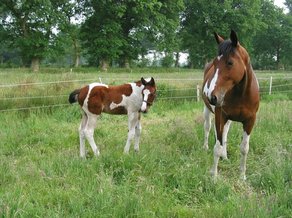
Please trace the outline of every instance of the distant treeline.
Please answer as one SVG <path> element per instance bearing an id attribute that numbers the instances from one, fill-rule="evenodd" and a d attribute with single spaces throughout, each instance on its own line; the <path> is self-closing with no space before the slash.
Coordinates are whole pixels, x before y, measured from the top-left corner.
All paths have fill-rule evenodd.
<path id="1" fill-rule="evenodd" d="M 292 69 L 292 0 L 286 0 L 287 13 L 274 5 L 272 0 L 230 0 L 226 1 L 222 0 L 207 1 L 203 0 L 154 0 L 150 1 L 138 0 L 36 0 L 32 1 L 20 0 L 1 0 L 0 7 L 0 67 L 31 67 L 34 71 L 38 71 L 40 65 L 53 66 L 93 66 L 105 69 L 112 67 L 143 67 L 148 66 L 179 67 L 179 60 L 181 52 L 188 54 L 186 67 L 201 68 L 216 55 L 216 43 L 213 37 L 214 31 L 227 38 L 231 28 L 236 31 L 240 41 L 247 49 L 250 54 L 254 68 L 259 69 Z M 158 58 L 153 51 L 163 54 Z M 150 60 L 148 54 L 150 50 L 153 55 Z"/>

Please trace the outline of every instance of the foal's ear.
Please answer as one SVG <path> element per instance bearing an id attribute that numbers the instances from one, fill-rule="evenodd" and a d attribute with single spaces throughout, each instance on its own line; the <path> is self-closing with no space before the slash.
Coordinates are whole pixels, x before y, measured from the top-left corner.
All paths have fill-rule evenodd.
<path id="1" fill-rule="evenodd" d="M 217 44 L 219 44 L 225 40 L 215 32 L 213 33 L 217 42 Z"/>
<path id="2" fill-rule="evenodd" d="M 146 86 L 147 82 L 146 81 L 143 77 L 141 77 L 141 81 L 144 86 Z"/>
<path id="3" fill-rule="evenodd" d="M 236 32 L 233 30 L 231 30 L 230 37 L 232 44 L 233 47 L 236 47 L 238 44 L 238 38 Z"/>
<path id="4" fill-rule="evenodd" d="M 154 78 L 152 76 L 151 79 L 149 83 L 151 86 L 154 86 L 155 84 Z"/>

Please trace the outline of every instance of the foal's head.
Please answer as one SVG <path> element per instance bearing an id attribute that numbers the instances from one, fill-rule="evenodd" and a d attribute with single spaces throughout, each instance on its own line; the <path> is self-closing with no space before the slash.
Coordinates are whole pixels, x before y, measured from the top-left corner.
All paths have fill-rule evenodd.
<path id="1" fill-rule="evenodd" d="M 230 36 L 230 40 L 225 40 L 216 33 L 214 33 L 215 38 L 218 44 L 218 55 L 213 61 L 214 69 L 213 78 L 209 78 L 210 83 L 208 88 L 211 88 L 210 93 L 208 97 L 211 104 L 218 106 L 222 106 L 224 102 L 224 98 L 227 92 L 231 90 L 235 86 L 239 84 L 246 79 L 246 75 L 247 67 L 249 63 L 249 56 L 245 48 L 241 46 L 238 40 L 236 33 L 232 29 Z"/>
<path id="2" fill-rule="evenodd" d="M 156 95 L 156 87 L 155 82 L 153 77 L 145 79 L 142 76 L 141 81 L 141 82 L 144 87 L 142 91 L 143 98 L 143 102 L 141 108 L 141 112 L 147 113 L 147 112 L 149 108 L 153 103 L 155 99 Z"/>

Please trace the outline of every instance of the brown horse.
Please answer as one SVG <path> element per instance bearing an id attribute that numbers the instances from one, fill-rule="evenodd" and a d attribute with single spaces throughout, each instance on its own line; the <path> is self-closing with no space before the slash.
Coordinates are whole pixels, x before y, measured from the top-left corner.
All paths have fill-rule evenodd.
<path id="1" fill-rule="evenodd" d="M 139 151 L 139 143 L 141 132 L 141 123 L 140 125 L 141 112 L 146 113 L 151 105 L 152 105 L 156 95 L 156 86 L 153 78 L 146 78 L 148 79 L 141 78 L 141 80 L 134 83 L 125 84 L 116 86 L 110 86 L 99 83 L 93 83 L 72 92 L 69 97 L 69 102 L 73 103 L 78 101 L 81 107 L 83 114 L 81 123 L 79 128 L 80 146 L 80 156 L 85 158 L 85 139 L 87 139 L 95 155 L 99 156 L 100 152 L 95 142 L 93 137 L 97 119 L 101 113 L 116 114 L 128 114 L 128 138 L 124 149 L 124 153 L 129 153 L 131 142 L 135 137 L 135 143 L 134 147 L 135 151 Z"/>
<path id="2" fill-rule="evenodd" d="M 214 148 L 214 164 L 211 172 L 215 178 L 218 171 L 217 169 L 220 156 L 225 159 L 227 159 L 227 136 L 231 122 L 232 121 L 242 122 L 243 126 L 243 138 L 240 146 L 241 156 L 240 169 L 242 179 L 246 180 L 246 161 L 249 148 L 249 143 L 250 135 L 256 119 L 256 115 L 259 105 L 259 85 L 251 65 L 249 56 L 245 48 L 240 45 L 236 34 L 232 29 L 230 36 L 230 40 L 225 40 L 216 33 L 213 33 L 218 44 L 218 56 L 210 63 L 205 68 L 202 94 L 205 103 L 204 112 L 205 124 L 204 122 L 205 136 L 204 147 L 208 150 L 208 140 L 211 123 L 211 112 L 215 114 L 216 142 Z"/>

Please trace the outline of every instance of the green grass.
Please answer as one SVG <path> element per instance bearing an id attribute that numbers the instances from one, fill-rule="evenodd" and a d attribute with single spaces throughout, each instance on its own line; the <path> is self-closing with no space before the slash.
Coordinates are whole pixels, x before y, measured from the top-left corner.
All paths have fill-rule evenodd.
<path id="1" fill-rule="evenodd" d="M 158 100 L 148 114 L 142 116 L 142 133 L 139 154 L 135 153 L 132 148 L 129 155 L 124 155 L 123 150 L 127 136 L 127 116 L 118 116 L 102 115 L 95 132 L 95 139 L 101 150 L 101 156 L 95 159 L 87 143 L 87 160 L 79 159 L 79 149 L 78 128 L 80 120 L 80 111 L 77 105 L 46 109 L 6 112 L 0 113 L 0 217 L 215 217 L 291 217 L 292 206 L 292 113 L 292 101 L 285 99 L 264 99 L 261 103 L 256 125 L 252 133 L 247 165 L 247 182 L 239 181 L 239 165 L 240 153 L 239 148 L 242 132 L 240 124 L 232 123 L 229 135 L 228 152 L 229 160 L 219 162 L 219 178 L 215 184 L 209 174 L 213 159 L 212 149 L 203 151 L 203 132 L 202 103 L 191 100 Z M 47 73 L 38 75 L 16 72 L 4 77 L 2 84 L 17 81 L 21 82 L 25 78 L 30 77 L 32 81 L 53 81 L 64 77 L 71 79 L 91 78 L 96 75 L 92 73 L 53 74 Z M 48 87 L 50 93 L 67 93 L 80 83 L 74 83 L 69 85 Z M 161 86 L 163 90 L 182 86 L 181 82 L 164 81 Z M 189 78 L 193 72 L 171 73 L 165 77 Z M 42 94 L 43 88 L 27 88 L 27 94 L 37 95 Z M 117 77 L 121 74 L 109 73 L 108 77 Z M 140 73 L 134 73 L 131 77 L 139 78 Z M 210 136 L 210 148 L 214 143 L 214 139 Z M 2 91 L 3 96 L 9 95 L 8 91 Z M 199 75 L 199 71 L 192 74 Z"/>

